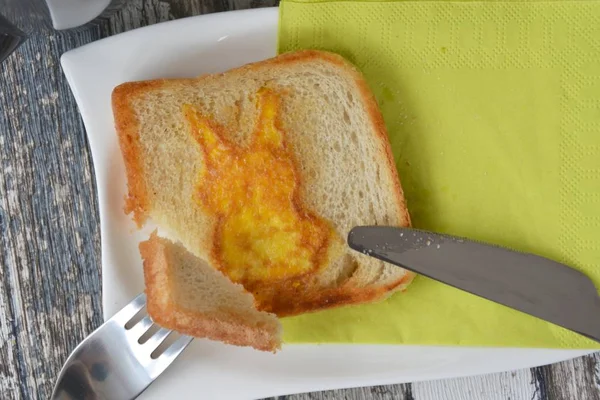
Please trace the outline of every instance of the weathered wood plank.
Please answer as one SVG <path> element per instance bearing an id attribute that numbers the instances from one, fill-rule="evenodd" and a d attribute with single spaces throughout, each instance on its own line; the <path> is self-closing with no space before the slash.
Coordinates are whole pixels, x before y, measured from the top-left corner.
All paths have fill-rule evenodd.
<path id="1" fill-rule="evenodd" d="M 600 357 L 599 352 L 589 356 L 575 359 L 552 365 L 532 369 L 532 374 L 537 391 L 538 399 L 567 400 L 573 399 L 590 400 L 600 400 Z"/>
<path id="2" fill-rule="evenodd" d="M 16 374 L 4 381 L 12 389 L 8 397 L 36 398 L 48 396 L 55 375 L 68 349 L 72 348 L 92 329 L 100 323 L 99 248 L 96 197 L 94 191 L 92 170 L 83 127 L 74 110 L 74 104 L 58 63 L 58 56 L 61 50 L 60 35 L 48 36 L 34 32 L 30 39 L 2 65 L 2 88 L 0 98 L 0 125 L 2 129 L 0 164 L 2 171 L 0 179 L 0 208 L 5 226 L 1 235 L 3 269 L 8 287 L 8 311 L 13 331 L 10 339 L 17 354 Z"/>
<path id="3" fill-rule="evenodd" d="M 412 392 L 412 388 L 410 384 L 402 384 L 398 385 L 394 385 L 378 386 L 359 388 L 308 393 L 288 396 L 281 396 L 270 399 L 272 400 L 336 400 L 340 399 L 355 400 L 416 400 Z"/>
<path id="4" fill-rule="evenodd" d="M 59 66 L 59 56 L 66 51 L 104 37 L 154 23 L 198 14 L 245 8 L 275 5 L 278 0 L 130 0 L 123 9 L 91 26 L 69 32 L 54 32 L 35 15 L 16 11 L 23 8 L 34 11 L 34 0 L 0 0 L 0 11 L 31 36 L 23 46 L 0 66 L 0 364 L 0 399 L 45 399 L 49 397 L 55 377 L 69 351 L 101 322 L 100 291 L 100 250 L 98 216 L 93 168 L 84 129 L 74 101 Z M 343 399 L 400 399 L 404 400 L 465 399 L 581 399 L 600 400 L 598 361 L 600 356 L 594 355 L 548 367 L 463 379 L 323 392 L 281 397 L 290 400 Z"/>
<path id="5" fill-rule="evenodd" d="M 491 400 L 525 399 L 532 400 L 537 400 L 536 393 L 536 388 L 534 384 L 529 370 L 520 370 L 518 371 L 487 375 L 476 377 L 427 382 L 419 382 L 413 384 L 413 391 L 415 399 L 458 400 L 482 399 Z"/>

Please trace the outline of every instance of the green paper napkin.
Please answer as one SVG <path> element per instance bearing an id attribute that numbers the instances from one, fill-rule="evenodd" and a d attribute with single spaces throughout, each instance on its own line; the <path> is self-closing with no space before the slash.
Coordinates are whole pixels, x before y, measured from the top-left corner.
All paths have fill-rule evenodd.
<path id="1" fill-rule="evenodd" d="M 470 237 L 553 258 L 579 269 L 600 285 L 600 1 L 513 2 L 380 1 L 282 1 L 280 7 L 279 52 L 312 47 L 340 53 L 354 63 L 365 75 L 381 106 L 415 227 Z M 419 276 L 404 294 L 396 294 L 383 303 L 337 309 L 283 320 L 286 342 L 338 342 L 489 346 L 599 348 L 598 344 L 569 331 Z"/>

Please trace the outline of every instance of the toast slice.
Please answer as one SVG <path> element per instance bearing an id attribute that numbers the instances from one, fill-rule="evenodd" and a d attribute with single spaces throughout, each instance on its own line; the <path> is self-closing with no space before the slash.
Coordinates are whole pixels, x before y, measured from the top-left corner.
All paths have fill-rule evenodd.
<path id="1" fill-rule="evenodd" d="M 253 297 L 240 285 L 234 284 L 220 272 L 186 250 L 182 245 L 157 236 L 155 231 L 148 240 L 140 244 L 140 250 L 143 260 L 147 299 L 147 310 L 153 321 L 164 327 L 196 337 L 201 337 L 241 346 L 251 346 L 259 350 L 275 352 L 281 345 L 281 326 L 278 319 L 275 315 L 255 310 Z"/>
<path id="2" fill-rule="evenodd" d="M 361 74 L 339 55 L 318 51 L 298 51 L 218 74 L 191 79 L 175 79 L 125 83 L 114 89 L 112 99 L 116 127 L 127 170 L 129 192 L 125 208 L 140 226 L 149 218 L 172 233 L 190 252 L 220 270 L 254 294 L 258 308 L 283 317 L 342 305 L 378 300 L 409 285 L 414 274 L 350 250 L 344 241 L 349 230 L 356 225 L 409 226 L 410 221 L 382 117 L 375 100 Z M 237 244 L 228 259 L 226 248 L 227 226 L 246 224 L 242 234 L 230 235 L 235 240 L 273 232 L 275 220 L 285 219 L 271 213 L 253 225 L 241 220 L 239 208 L 233 222 L 215 211 L 218 207 L 232 209 L 227 199 L 261 198 L 252 204 L 274 212 L 279 205 L 270 204 L 288 193 L 290 202 L 282 215 L 294 222 L 296 243 L 286 243 L 287 224 L 271 237 L 259 237 L 264 254 L 275 254 L 283 248 L 303 245 L 302 251 L 278 254 L 283 261 L 307 250 L 304 260 L 289 266 L 291 276 L 286 276 L 286 264 L 274 266 L 267 258 L 253 266 L 253 275 L 248 272 L 252 258 L 240 253 L 241 249 L 259 242 Z M 225 184 L 226 172 L 211 169 L 215 162 L 207 143 L 216 143 L 215 151 L 227 154 L 231 163 L 270 151 L 270 161 L 237 172 L 236 178 Z M 253 173 L 257 174 L 255 180 L 272 185 L 240 196 L 244 180 Z M 265 145 L 252 152 L 261 133 L 275 139 L 278 145 Z M 240 257 L 240 266 L 231 265 L 235 255 Z M 256 276 L 267 273 L 264 284 Z M 215 207 L 215 196 L 221 200 Z"/>

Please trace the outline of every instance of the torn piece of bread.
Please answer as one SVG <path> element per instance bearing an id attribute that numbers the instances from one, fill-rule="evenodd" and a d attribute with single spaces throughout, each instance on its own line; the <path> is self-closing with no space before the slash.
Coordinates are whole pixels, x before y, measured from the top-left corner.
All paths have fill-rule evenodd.
<path id="1" fill-rule="evenodd" d="M 256 310 L 253 297 L 240 285 L 234 284 L 221 273 L 190 253 L 181 245 L 159 237 L 156 232 L 151 235 L 150 239 L 140 244 L 140 250 L 143 260 L 147 299 L 147 310 L 153 321 L 164 327 L 196 337 L 201 337 L 241 346 L 251 346 L 259 350 L 275 352 L 281 346 L 281 326 L 277 317 L 272 314 Z"/>
<path id="2" fill-rule="evenodd" d="M 126 83 L 115 88 L 112 98 L 116 126 L 127 171 L 129 193 L 126 207 L 140 226 L 148 217 L 173 234 L 188 250 L 242 285 L 254 295 L 259 309 L 283 316 L 382 299 L 394 291 L 405 288 L 414 277 L 412 273 L 350 250 L 344 242 L 351 227 L 362 225 L 408 226 L 410 222 L 382 117 L 376 103 L 361 74 L 339 55 L 318 51 L 298 51 L 218 74 L 191 79 L 158 80 Z"/>

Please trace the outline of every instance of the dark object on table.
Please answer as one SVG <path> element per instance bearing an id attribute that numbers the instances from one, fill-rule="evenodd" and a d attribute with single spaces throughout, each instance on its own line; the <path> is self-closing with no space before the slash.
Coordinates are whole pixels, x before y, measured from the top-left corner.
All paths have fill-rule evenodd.
<path id="1" fill-rule="evenodd" d="M 21 44 L 26 40 L 27 36 L 26 34 L 10 23 L 7 19 L 0 15 L 0 63 L 7 57 Z"/>

